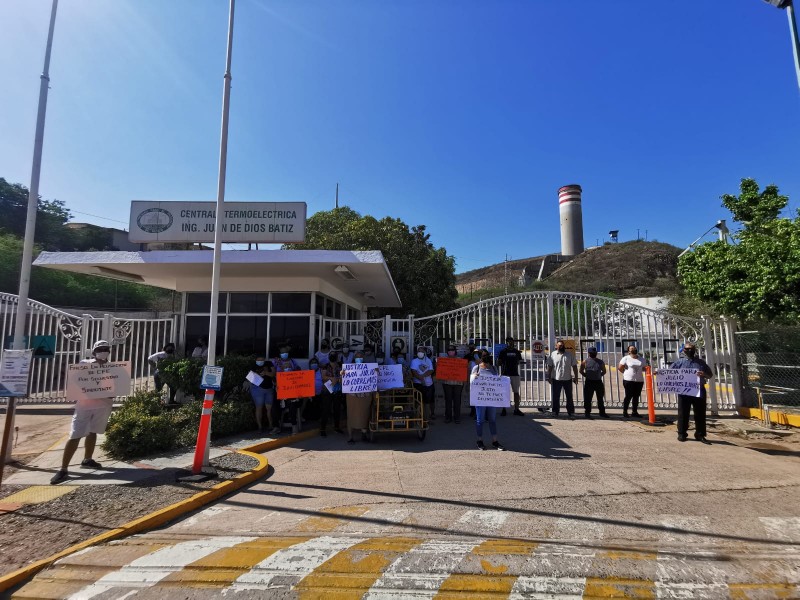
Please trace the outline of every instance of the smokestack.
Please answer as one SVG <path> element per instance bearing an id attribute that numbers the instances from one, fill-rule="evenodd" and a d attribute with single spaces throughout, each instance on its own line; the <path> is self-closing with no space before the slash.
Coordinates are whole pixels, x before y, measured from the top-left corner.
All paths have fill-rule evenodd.
<path id="1" fill-rule="evenodd" d="M 561 235 L 561 255 L 566 256 L 574 256 L 584 252 L 581 199 L 582 190 L 580 185 L 573 184 L 561 187 L 558 191 Z"/>

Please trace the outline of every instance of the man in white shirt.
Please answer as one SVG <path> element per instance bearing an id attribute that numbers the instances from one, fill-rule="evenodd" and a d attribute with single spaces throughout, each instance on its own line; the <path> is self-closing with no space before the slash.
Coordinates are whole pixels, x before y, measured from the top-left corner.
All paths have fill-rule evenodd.
<path id="1" fill-rule="evenodd" d="M 549 354 L 546 364 L 546 378 L 551 384 L 552 411 L 557 418 L 559 414 L 561 390 L 563 389 L 565 394 L 568 415 L 570 419 L 574 419 L 574 405 L 572 389 L 572 385 L 577 383 L 578 377 L 578 369 L 577 362 L 573 354 L 566 351 L 564 341 L 558 340 L 556 346 L 556 351 Z"/>
<path id="2" fill-rule="evenodd" d="M 428 404 L 428 419 L 435 420 L 434 410 L 435 400 L 435 391 L 433 377 L 433 363 L 427 355 L 425 346 L 418 346 L 416 357 L 411 361 L 410 368 L 412 375 L 413 387 L 422 393 L 423 403 Z"/>

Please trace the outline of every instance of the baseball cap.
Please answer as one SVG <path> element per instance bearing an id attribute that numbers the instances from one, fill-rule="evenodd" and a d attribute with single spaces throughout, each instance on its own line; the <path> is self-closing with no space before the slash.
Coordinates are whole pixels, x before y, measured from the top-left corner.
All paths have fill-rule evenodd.
<path id="1" fill-rule="evenodd" d="M 596 347 L 592 346 L 590 347 L 588 347 L 587 352 L 590 353 L 596 353 L 597 351 Z"/>
<path id="2" fill-rule="evenodd" d="M 100 348 L 106 348 L 110 349 L 110 345 L 108 341 L 104 340 L 97 340 L 92 347 L 92 352 L 96 351 Z"/>

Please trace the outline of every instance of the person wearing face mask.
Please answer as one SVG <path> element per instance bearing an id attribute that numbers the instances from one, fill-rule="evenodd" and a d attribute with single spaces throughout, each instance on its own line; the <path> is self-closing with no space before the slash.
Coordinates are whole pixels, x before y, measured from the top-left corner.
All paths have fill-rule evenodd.
<path id="1" fill-rule="evenodd" d="M 92 458 L 97 438 L 97 434 L 104 433 L 113 407 L 113 397 L 105 398 L 81 399 L 77 400 L 71 424 L 69 438 L 63 451 L 61 467 L 50 480 L 50 484 L 57 484 L 67 479 L 69 465 L 80 443 L 80 439 L 85 437 L 84 458 L 80 464 L 81 468 L 100 469 L 101 465 Z M 110 344 L 105 340 L 97 340 L 92 347 L 92 358 L 80 361 L 84 363 L 103 365 L 108 362 L 110 354 Z"/>
<path id="2" fill-rule="evenodd" d="M 153 354 L 148 357 L 148 361 L 155 369 L 154 376 L 155 390 L 161 392 L 166 382 L 162 378 L 158 369 L 158 363 L 166 358 L 173 358 L 176 346 L 170 342 L 162 346 L 162 350 Z M 167 404 L 173 406 L 179 404 L 174 400 L 178 389 L 168 385 L 169 397 Z"/>
<path id="3" fill-rule="evenodd" d="M 556 351 L 549 354 L 546 363 L 546 380 L 551 383 L 552 412 L 557 418 L 560 411 L 560 397 L 562 388 L 565 394 L 568 417 L 574 420 L 574 406 L 572 385 L 577 383 L 578 373 L 577 361 L 572 353 L 566 351 L 565 343 L 559 339 L 556 344 Z"/>
<path id="4" fill-rule="evenodd" d="M 250 393 L 255 406 L 255 416 L 259 432 L 264 432 L 263 419 L 263 412 L 266 407 L 269 428 L 273 428 L 272 419 L 272 407 L 274 400 L 274 383 L 275 371 L 273 362 L 266 360 L 264 356 L 257 356 L 254 362 L 250 367 L 250 371 L 263 379 L 258 385 L 250 382 Z"/>
<path id="5" fill-rule="evenodd" d="M 707 380 L 713 377 L 713 373 L 708 364 L 697 356 L 696 346 L 691 342 L 687 342 L 684 347 L 684 356 L 673 363 L 670 368 L 675 369 L 694 369 L 700 380 L 700 397 L 678 395 L 678 418 L 677 425 L 679 442 L 685 442 L 688 438 L 688 429 L 691 409 L 694 413 L 695 429 L 694 438 L 705 444 L 711 444 L 706 438 L 707 433 L 706 426 L 706 419 L 707 397 L 705 384 Z"/>
<path id="6" fill-rule="evenodd" d="M 370 410 L 373 397 L 373 392 L 363 392 L 359 393 L 346 393 L 347 420 L 347 424 L 349 436 L 348 444 L 355 444 L 354 432 L 361 430 L 361 438 L 364 442 L 368 441 L 367 430 L 369 424 Z M 354 364 L 366 363 L 363 352 L 355 351 L 353 360 Z M 344 376 L 346 371 L 342 370 L 340 376 Z"/>
<path id="7" fill-rule="evenodd" d="M 442 383 L 445 405 L 445 423 L 449 423 L 453 421 L 458 425 L 460 422 L 460 410 L 463 382 L 459 381 L 443 380 Z M 455 345 L 448 345 L 447 350 L 447 357 L 452 358 L 457 358 L 457 350 Z"/>
<path id="8" fill-rule="evenodd" d="M 340 364 L 352 364 L 354 361 L 354 353 L 352 353 L 348 344 L 346 344 L 341 348 L 340 355 Z"/>
<path id="9" fill-rule="evenodd" d="M 579 370 L 584 379 L 584 384 L 583 388 L 585 416 L 586 419 L 592 419 L 591 415 L 592 397 L 596 392 L 598 409 L 600 416 L 604 418 L 610 418 L 605 410 L 604 397 L 605 390 L 603 381 L 603 377 L 607 371 L 605 363 L 602 359 L 597 358 L 597 349 L 594 347 L 589 347 L 587 351 L 588 355 L 587 359 L 581 362 Z"/>
<path id="10" fill-rule="evenodd" d="M 646 362 L 643 357 L 639 357 L 637 347 L 631 344 L 628 348 L 628 353 L 620 362 L 618 366 L 619 372 L 623 373 L 623 386 L 625 391 L 625 395 L 623 403 L 623 418 L 629 418 L 628 409 L 632 402 L 632 411 L 631 415 L 635 418 L 640 418 L 638 411 L 638 407 L 642 389 L 644 385 L 644 369 Z"/>
<path id="11" fill-rule="evenodd" d="M 435 391 L 433 377 L 434 371 L 432 361 L 427 356 L 425 346 L 418 346 L 416 356 L 411 362 L 410 368 L 412 376 L 413 387 L 421 393 L 423 401 L 428 407 L 428 420 L 435 420 L 434 407 L 435 409 Z"/>
<path id="12" fill-rule="evenodd" d="M 315 357 L 317 360 L 320 367 L 321 368 L 328 364 L 329 360 L 330 348 L 329 342 L 327 339 L 323 339 L 320 346 L 320 350 L 315 353 Z"/>
<path id="13" fill-rule="evenodd" d="M 498 365 L 500 368 L 500 374 L 509 377 L 514 401 L 514 407 L 513 414 L 516 416 L 524 416 L 524 414 L 520 409 L 521 396 L 520 395 L 520 384 L 519 365 L 522 360 L 522 354 L 515 346 L 515 339 L 510 336 L 506 338 L 506 347 L 499 353 L 498 360 Z M 501 412 L 501 416 L 506 416 L 506 410 L 504 407 Z"/>
<path id="14" fill-rule="evenodd" d="M 469 348 L 471 349 L 468 355 L 468 373 L 472 373 L 475 372 L 475 368 L 480 364 L 482 355 L 486 351 L 481 349 L 476 349 L 474 345 L 470 344 Z M 476 417 L 476 411 L 475 406 L 470 406 L 470 417 Z"/>
<path id="15" fill-rule="evenodd" d="M 299 400 L 276 400 L 272 404 L 272 417 L 273 429 L 269 432 L 274 435 L 280 434 L 282 425 L 283 410 L 287 411 L 292 430 L 295 434 L 298 430 L 297 414 L 299 406 Z M 276 373 L 301 370 L 297 362 L 292 358 L 290 358 L 290 347 L 287 343 L 279 347 L 279 357 L 273 361 Z M 277 376 L 276 378 L 276 390 L 277 388 Z"/>
<path id="16" fill-rule="evenodd" d="M 333 410 L 333 417 L 334 431 L 338 433 L 343 433 L 340 427 L 340 419 L 342 400 L 341 369 L 341 365 L 338 361 L 338 356 L 334 351 L 329 354 L 329 362 L 321 368 L 321 373 L 323 385 L 321 396 L 320 437 L 327 437 L 327 425 L 330 414 Z"/>
<path id="17" fill-rule="evenodd" d="M 482 451 L 487 450 L 483 440 L 483 424 L 488 421 L 490 431 L 492 438 L 492 446 L 499 451 L 504 451 L 507 449 L 498 441 L 496 421 L 497 408 L 493 406 L 476 406 L 476 422 L 477 444 L 478 449 Z M 491 354 L 487 352 L 481 355 L 479 364 L 474 367 L 470 375 L 470 382 L 473 382 L 477 377 L 489 375 L 498 375 L 497 371 L 493 363 L 493 358 Z"/>

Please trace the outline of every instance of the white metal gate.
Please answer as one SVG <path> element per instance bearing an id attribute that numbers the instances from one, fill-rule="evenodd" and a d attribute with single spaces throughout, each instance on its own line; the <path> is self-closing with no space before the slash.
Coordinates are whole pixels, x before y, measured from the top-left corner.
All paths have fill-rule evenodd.
<path id="1" fill-rule="evenodd" d="M 31 369 L 30 396 L 18 399 L 18 403 L 45 403 L 66 402 L 66 374 L 68 366 L 90 356 L 91 345 L 98 339 L 105 339 L 112 343 L 111 361 L 131 361 L 131 392 L 151 386 L 150 368 L 147 360 L 148 356 L 161 349 L 166 342 L 174 341 L 177 336 L 177 318 L 157 319 L 128 319 L 106 314 L 101 318 L 86 314 L 73 315 L 29 299 L 27 326 L 25 334 L 31 342 L 35 336 L 55 336 L 54 356 L 50 358 L 35 358 Z M 10 347 L 18 300 L 16 295 L 0 293 L 0 335 L 5 347 Z"/>

